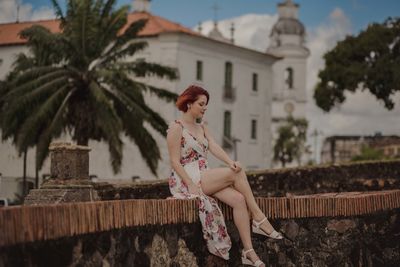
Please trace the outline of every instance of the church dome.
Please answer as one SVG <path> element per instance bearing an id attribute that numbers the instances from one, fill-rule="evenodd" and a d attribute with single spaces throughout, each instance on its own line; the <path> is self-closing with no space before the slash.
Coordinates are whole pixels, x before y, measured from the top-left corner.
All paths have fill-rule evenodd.
<path id="1" fill-rule="evenodd" d="M 280 18 L 274 26 L 271 32 L 271 35 L 275 34 L 289 34 L 304 35 L 305 33 L 305 28 L 303 24 L 298 20 L 293 18 Z"/>

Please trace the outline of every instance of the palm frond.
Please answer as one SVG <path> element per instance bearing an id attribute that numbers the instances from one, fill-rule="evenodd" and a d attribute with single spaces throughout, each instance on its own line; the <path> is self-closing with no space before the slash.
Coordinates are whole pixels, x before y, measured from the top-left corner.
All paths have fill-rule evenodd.
<path id="1" fill-rule="evenodd" d="M 12 70 L 8 75 L 7 80 L 11 80 L 14 75 L 15 77 L 15 74 L 26 70 L 35 66 L 35 58 L 31 57 L 29 57 L 24 53 L 20 53 L 16 55 L 16 58 L 13 64 L 12 65 Z"/>
<path id="2" fill-rule="evenodd" d="M 151 109 L 145 102 L 143 95 L 139 93 L 137 87 L 139 86 L 135 83 L 131 82 L 129 87 L 122 86 L 118 87 L 119 94 L 123 94 L 127 96 L 127 98 L 131 100 L 130 104 L 134 106 L 135 112 L 140 111 L 144 120 L 150 123 L 151 126 L 162 135 L 165 136 L 168 126 L 166 122 L 161 115 Z"/>
<path id="3" fill-rule="evenodd" d="M 103 90 L 96 82 L 92 82 L 89 86 L 92 96 L 96 99 L 97 105 L 95 106 L 97 111 L 96 114 L 97 125 L 101 128 L 104 136 L 106 140 L 109 145 L 109 149 L 111 156 L 111 164 L 115 173 L 119 172 L 121 167 L 122 159 L 122 142 L 119 135 L 122 130 L 122 123 L 111 102 L 103 92 Z"/>
<path id="4" fill-rule="evenodd" d="M 103 53 L 104 56 L 108 56 L 113 54 L 117 52 L 122 48 L 130 41 L 134 40 L 137 36 L 138 32 L 143 29 L 148 20 L 145 19 L 141 19 L 130 24 L 130 26 L 126 29 L 124 33 L 119 36 L 117 36 L 117 32 L 114 36 L 114 42 L 113 42 L 111 47 L 107 49 L 105 53 Z M 121 12 L 121 16 L 125 16 L 126 17 L 127 16 L 122 13 Z M 122 29 L 118 28 L 118 31 Z M 126 20 L 124 24 L 125 26 L 126 22 Z"/>
<path id="5" fill-rule="evenodd" d="M 157 175 L 156 171 L 158 166 L 158 162 L 161 158 L 160 151 L 156 141 L 144 126 L 143 124 L 137 121 L 133 121 L 131 116 L 123 116 L 124 125 L 126 134 L 138 147 L 140 152 L 153 174 Z"/>
<path id="6" fill-rule="evenodd" d="M 75 93 L 76 89 L 68 92 L 64 99 L 62 103 L 59 107 L 56 114 L 52 119 L 50 124 L 40 136 L 39 141 L 37 145 L 37 152 L 36 165 L 40 170 L 48 154 L 48 149 L 51 142 L 53 138 L 57 137 L 61 134 L 64 127 L 65 120 L 64 113 L 68 106 L 68 102 L 73 94 Z"/>
<path id="7" fill-rule="evenodd" d="M 177 70 L 175 68 L 159 65 L 161 64 L 154 63 L 150 63 L 140 60 L 139 61 L 131 62 L 121 62 L 117 65 L 120 69 L 125 71 L 128 73 L 132 73 L 139 77 L 150 76 L 156 76 L 160 78 L 168 78 L 169 80 L 173 80 L 178 78 Z"/>
<path id="8" fill-rule="evenodd" d="M 176 102 L 178 95 L 175 93 L 168 90 L 156 87 L 142 83 L 138 82 L 136 82 L 144 91 L 149 92 L 164 100 L 168 102 Z"/>
<path id="9" fill-rule="evenodd" d="M 49 74 L 53 72 L 61 70 L 59 69 L 61 68 L 54 66 L 42 66 L 38 67 L 34 67 L 27 70 L 19 75 L 13 79 L 12 79 L 11 84 L 14 88 L 15 87 L 25 84 L 34 80 L 41 76 Z"/>
<path id="10" fill-rule="evenodd" d="M 18 134 L 17 141 L 17 145 L 18 151 L 22 151 L 30 145 L 34 144 L 37 139 L 37 134 L 43 131 L 48 123 L 55 115 L 61 104 L 64 100 L 70 90 L 67 84 L 55 93 L 43 103 L 43 105 L 39 106 L 30 117 L 27 118 L 25 122 L 21 126 Z"/>
<path id="11" fill-rule="evenodd" d="M 13 87 L 8 94 L 4 96 L 6 99 L 10 99 L 16 96 L 21 96 L 36 89 L 46 85 L 46 84 L 55 80 L 62 79 L 67 80 L 69 72 L 64 69 L 53 69 L 50 73 L 50 71 L 40 77 L 19 85 L 19 81 L 26 75 L 22 74 L 9 84 Z M 30 78 L 35 78 L 27 73 L 25 74 Z"/>
<path id="12" fill-rule="evenodd" d="M 121 28 L 125 26 L 127 22 L 127 16 L 129 9 L 127 6 L 124 6 L 119 9 L 115 11 L 114 11 L 110 14 L 101 16 L 102 20 L 102 35 L 98 42 L 100 42 L 104 44 L 115 44 L 115 40 L 120 32 Z"/>
<path id="13" fill-rule="evenodd" d="M 56 17 L 60 19 L 61 23 L 61 28 L 66 23 L 64 15 L 61 8 L 58 3 L 57 0 L 51 0 L 53 7 L 55 11 Z"/>
<path id="14" fill-rule="evenodd" d="M 140 51 L 144 49 L 148 46 L 148 42 L 137 42 L 130 44 L 125 48 L 118 50 L 111 54 L 110 53 L 102 59 L 101 64 L 98 65 L 105 66 L 111 63 L 113 64 L 118 60 L 122 59 L 128 56 L 131 56 Z"/>

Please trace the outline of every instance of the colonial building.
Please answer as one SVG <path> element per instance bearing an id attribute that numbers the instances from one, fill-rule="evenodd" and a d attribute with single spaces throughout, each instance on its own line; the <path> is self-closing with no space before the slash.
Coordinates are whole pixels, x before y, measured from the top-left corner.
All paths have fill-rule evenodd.
<path id="1" fill-rule="evenodd" d="M 265 53 L 235 45 L 232 40 L 221 35 L 216 24 L 214 30 L 207 36 L 151 13 L 149 1 L 145 0 L 133 0 L 134 11 L 128 15 L 128 23 L 147 17 L 148 23 L 140 34 L 148 43 L 148 48 L 134 57 L 174 67 L 179 70 L 179 79 L 174 81 L 159 80 L 152 78 L 143 78 L 147 83 L 167 89 L 178 94 L 191 84 L 203 85 L 209 91 L 211 99 L 205 118 L 214 137 L 233 157 L 237 157 L 246 169 L 258 169 L 271 167 L 273 122 L 280 122 L 289 112 L 297 117 L 305 117 L 305 92 L 306 60 L 309 53 L 304 44 L 305 27 L 297 19 L 298 5 L 289 0 L 278 5 L 280 18 L 271 33 L 271 45 Z M 129 179 L 135 175 L 144 179 L 155 178 L 141 158 L 138 148 L 128 138 L 124 138 L 124 156 L 121 174 L 113 175 L 110 165 L 107 146 L 102 143 L 90 142 L 90 173 L 100 178 L 121 178 Z M 59 31 L 58 20 L 0 24 L 0 56 L 3 60 L 0 70 L 0 79 L 5 77 L 10 68 L 16 53 L 26 52 L 25 40 L 19 39 L 18 32 L 34 24 L 41 24 L 54 32 Z M 22 176 L 22 158 L 19 158 L 11 144 L 8 142 L 1 144 L 0 171 L 4 177 Z M 146 99 L 150 106 L 168 121 L 178 118 L 180 114 L 173 104 L 168 104 L 148 95 Z M 168 177 L 170 168 L 165 138 L 152 130 L 161 150 L 162 156 L 158 171 L 158 178 Z M 28 176 L 34 176 L 34 151 L 28 151 Z M 49 167 L 47 161 L 40 175 L 48 173 Z M 221 162 L 211 159 L 211 166 L 220 166 Z M 62 139 L 70 142 L 70 137 L 66 136 Z"/>
<path id="2" fill-rule="evenodd" d="M 355 157 L 361 154 L 363 147 L 368 147 L 373 148 L 377 150 L 382 151 L 382 155 L 387 158 L 400 158 L 400 136 L 384 136 L 380 134 L 377 134 L 373 136 L 355 136 L 357 135 L 349 136 L 330 136 L 324 140 L 322 149 L 321 154 L 321 163 L 334 163 L 351 161 Z"/>

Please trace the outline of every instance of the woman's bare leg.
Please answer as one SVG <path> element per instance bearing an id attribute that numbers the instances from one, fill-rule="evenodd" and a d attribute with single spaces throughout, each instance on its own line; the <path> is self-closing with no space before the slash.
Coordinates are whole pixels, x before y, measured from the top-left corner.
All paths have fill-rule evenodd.
<path id="1" fill-rule="evenodd" d="M 252 191 L 245 173 L 242 169 L 239 173 L 235 173 L 236 177 L 234 184 L 233 184 L 235 188 L 236 189 L 244 195 L 246 199 L 246 202 L 250 210 L 253 219 L 257 221 L 258 221 L 262 220 L 265 216 L 264 214 L 259 207 L 256 202 Z M 261 223 L 260 228 L 269 234 L 275 229 L 273 227 L 268 220 L 267 220 L 262 224 Z"/>
<path id="2" fill-rule="evenodd" d="M 212 195 L 217 192 L 232 185 L 233 185 L 235 178 L 234 173 L 231 169 L 227 168 L 212 168 L 214 169 L 209 169 L 201 171 L 201 187 L 203 192 L 207 195 Z"/>
<path id="3" fill-rule="evenodd" d="M 245 173 L 243 170 L 237 173 L 229 168 L 215 168 L 202 171 L 201 186 L 204 193 L 208 195 L 212 195 L 217 192 L 231 185 L 241 193 L 242 193 L 246 200 L 247 205 L 249 208 L 252 216 L 257 222 L 264 218 L 264 214 L 258 206 L 256 202 Z M 274 230 L 268 220 L 259 227 L 266 232 L 270 233 Z"/>
<path id="4" fill-rule="evenodd" d="M 249 216 L 247 208 L 246 201 L 243 195 L 232 187 L 227 187 L 223 189 L 212 195 L 228 205 L 233 208 L 233 212 L 234 222 L 239 232 L 240 237 L 245 251 L 249 249 L 253 248 L 251 238 Z M 259 258 L 253 250 L 252 252 L 248 253 L 248 257 L 251 261 L 255 262 Z"/>

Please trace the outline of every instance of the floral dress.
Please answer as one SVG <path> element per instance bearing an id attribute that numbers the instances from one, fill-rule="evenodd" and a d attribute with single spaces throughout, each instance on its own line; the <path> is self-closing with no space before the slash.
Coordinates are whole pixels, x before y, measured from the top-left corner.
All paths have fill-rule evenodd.
<path id="1" fill-rule="evenodd" d="M 200 190 L 200 195 L 194 195 L 189 193 L 188 188 L 176 172 L 173 169 L 171 175 L 169 178 L 169 188 L 174 198 L 183 199 L 198 198 L 199 216 L 202 226 L 203 236 L 206 241 L 209 252 L 225 259 L 229 259 L 229 251 L 231 247 L 231 241 L 227 231 L 223 215 L 215 199 L 206 195 Z M 180 121 L 176 120 L 175 123 L 179 123 L 182 128 L 181 149 L 181 155 L 180 162 L 194 183 L 200 187 L 201 179 L 201 171 L 208 169 L 207 155 L 208 149 L 208 142 L 206 138 L 204 138 L 204 143 L 202 143 L 186 129 Z"/>

